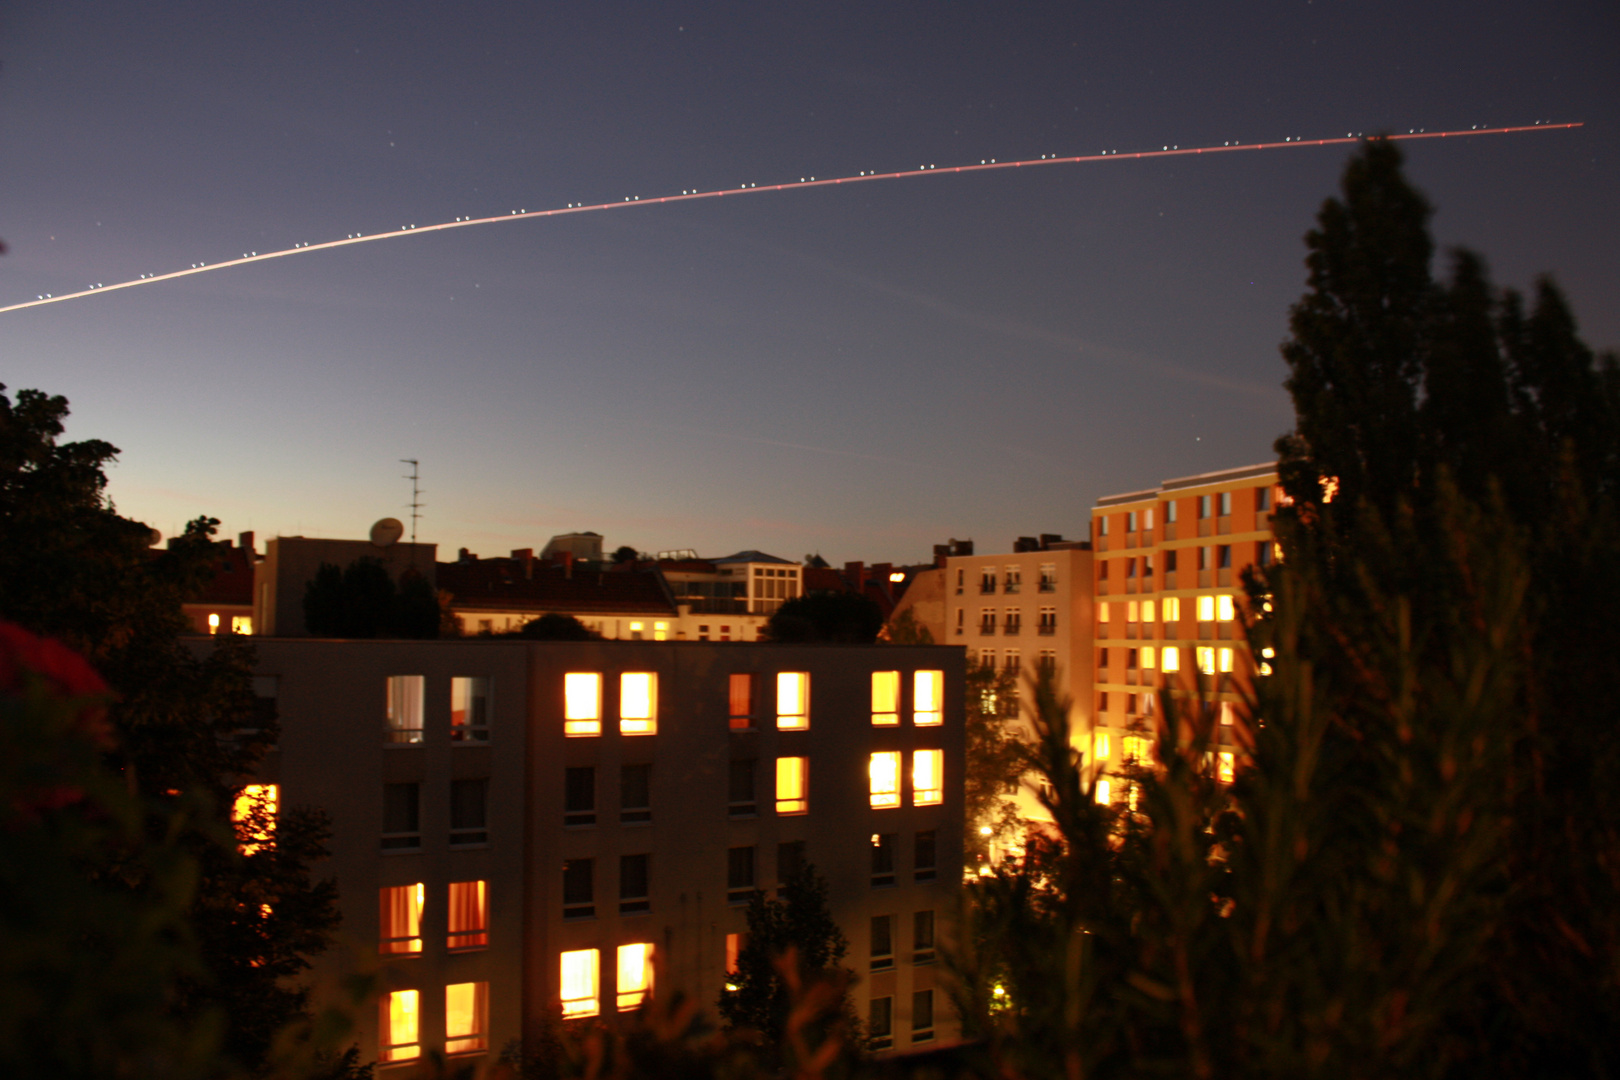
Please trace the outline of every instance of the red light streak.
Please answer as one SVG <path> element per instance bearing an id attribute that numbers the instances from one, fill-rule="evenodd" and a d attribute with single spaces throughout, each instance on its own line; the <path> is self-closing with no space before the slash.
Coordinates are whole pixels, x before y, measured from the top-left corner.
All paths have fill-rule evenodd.
<path id="1" fill-rule="evenodd" d="M 503 222 L 751 194 L 824 187 L 914 177 L 981 172 L 1028 167 L 1147 159 L 1275 149 L 1353 145 L 1363 140 L 1358 135 L 1333 138 L 1303 139 L 1128 152 L 1108 151 L 1088 155 L 1052 156 L 1007 162 L 990 159 L 979 164 L 939 167 L 932 165 L 900 171 L 862 173 L 852 176 L 761 185 L 749 183 L 730 188 L 655 197 L 625 196 L 619 201 L 590 204 L 569 204 L 562 208 L 532 211 L 522 210 L 478 218 L 456 218 L 451 222 L 425 226 L 412 226 L 366 235 L 355 233 L 341 240 L 297 244 L 291 248 L 212 263 L 199 263 L 188 269 L 149 275 L 111 285 L 97 285 L 77 292 L 53 295 L 0 307 L 0 314 L 284 257 L 407 236 Z M 1392 142 L 1571 129 L 1584 126 L 1583 122 L 1571 122 L 1387 135 Z"/>

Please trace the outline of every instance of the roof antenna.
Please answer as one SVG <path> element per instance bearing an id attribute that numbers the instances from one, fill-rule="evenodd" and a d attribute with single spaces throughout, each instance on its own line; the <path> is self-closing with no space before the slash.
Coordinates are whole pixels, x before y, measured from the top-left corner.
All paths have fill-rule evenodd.
<path id="1" fill-rule="evenodd" d="M 412 473 L 403 477 L 412 481 L 412 502 L 407 505 L 411 512 L 411 543 L 414 547 L 417 542 L 417 523 L 420 516 L 419 510 L 425 505 L 420 502 L 419 474 L 419 461 L 415 459 L 398 459 L 403 463 L 412 464 Z M 413 562 L 415 553 L 413 549 Z"/>

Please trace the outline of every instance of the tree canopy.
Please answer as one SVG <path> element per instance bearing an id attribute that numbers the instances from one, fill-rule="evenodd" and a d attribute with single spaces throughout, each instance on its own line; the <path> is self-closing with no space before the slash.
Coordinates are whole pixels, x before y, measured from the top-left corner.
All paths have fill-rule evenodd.
<path id="1" fill-rule="evenodd" d="M 784 602 L 766 623 L 765 632 L 771 641 L 787 643 L 824 643 L 869 644 L 875 642 L 884 622 L 881 610 L 876 603 L 859 594 L 840 590 L 815 590 Z"/>

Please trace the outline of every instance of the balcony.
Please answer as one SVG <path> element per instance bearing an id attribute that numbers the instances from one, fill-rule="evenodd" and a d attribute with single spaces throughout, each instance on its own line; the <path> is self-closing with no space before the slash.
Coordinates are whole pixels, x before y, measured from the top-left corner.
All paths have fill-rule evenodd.
<path id="1" fill-rule="evenodd" d="M 1042 580 L 1039 584 L 1038 591 L 1042 593 L 1056 593 L 1056 585 L 1055 581 Z"/>
<path id="2" fill-rule="evenodd" d="M 994 595 L 996 591 L 996 587 L 994 581 L 988 582 L 981 582 L 979 589 L 980 595 Z"/>
<path id="3" fill-rule="evenodd" d="M 1018 636 L 1021 631 L 1021 623 L 1013 622 L 1003 626 L 1003 636 Z"/>
<path id="4" fill-rule="evenodd" d="M 1055 635 L 1057 629 L 1055 624 L 1048 624 L 1042 623 L 1037 628 L 1037 634 L 1040 636 L 1051 636 Z"/>
<path id="5" fill-rule="evenodd" d="M 1232 528 L 1230 515 L 1218 519 L 1217 524 L 1217 533 L 1221 535 L 1231 534 Z"/>
<path id="6" fill-rule="evenodd" d="M 1177 539 L 1177 523 L 1173 522 L 1166 522 L 1163 527 L 1164 531 L 1164 540 L 1168 541 Z"/>
<path id="7" fill-rule="evenodd" d="M 1014 580 L 1010 580 L 1005 583 L 1003 590 L 1005 594 L 1010 595 L 1021 593 L 1021 582 Z"/>
<path id="8" fill-rule="evenodd" d="M 981 623 L 979 627 L 979 632 L 981 636 L 994 636 L 996 632 L 996 626 L 992 623 Z"/>

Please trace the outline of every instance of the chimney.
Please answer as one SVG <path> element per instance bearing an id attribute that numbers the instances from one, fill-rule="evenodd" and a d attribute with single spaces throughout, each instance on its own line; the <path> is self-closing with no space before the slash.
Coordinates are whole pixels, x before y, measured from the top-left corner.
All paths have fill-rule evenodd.
<path id="1" fill-rule="evenodd" d="M 1040 550 L 1049 550 L 1052 544 L 1064 542 L 1061 534 L 1050 534 L 1042 533 L 1040 536 Z"/>
<path id="2" fill-rule="evenodd" d="M 534 556 L 532 548 L 511 550 L 511 558 L 523 564 L 524 577 L 532 580 Z"/>
<path id="3" fill-rule="evenodd" d="M 933 547 L 933 555 L 934 565 L 940 568 L 944 568 L 951 553 L 951 545 L 947 544 L 935 544 Z"/>
<path id="4" fill-rule="evenodd" d="M 251 531 L 239 533 L 238 540 L 238 547 L 247 553 L 250 562 L 253 560 L 255 543 L 255 533 Z"/>
<path id="5" fill-rule="evenodd" d="M 1040 549 L 1040 545 L 1035 537 L 1019 537 L 1014 541 L 1013 548 L 1014 553 L 1023 553 L 1036 551 Z"/>

